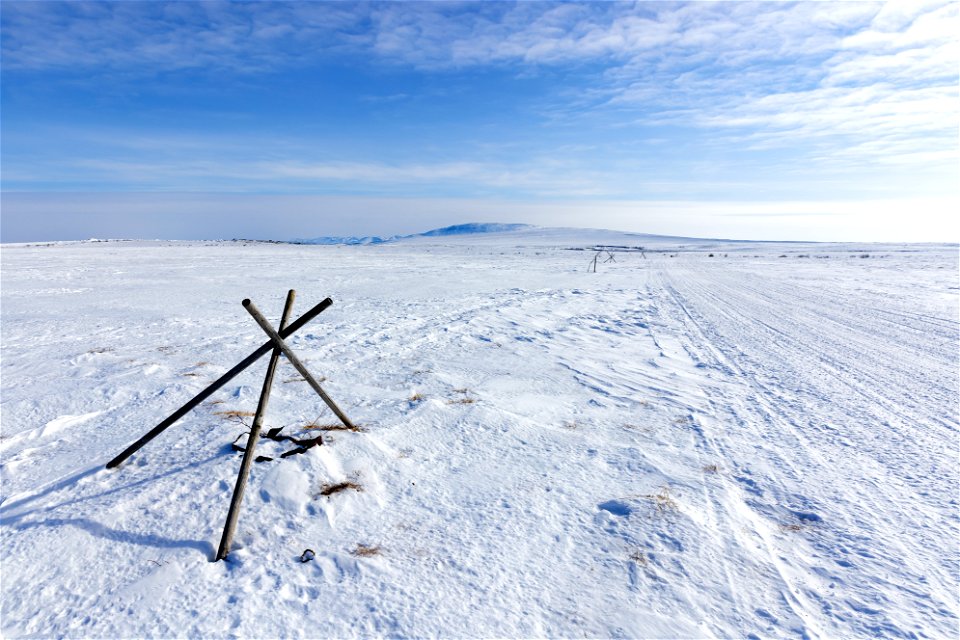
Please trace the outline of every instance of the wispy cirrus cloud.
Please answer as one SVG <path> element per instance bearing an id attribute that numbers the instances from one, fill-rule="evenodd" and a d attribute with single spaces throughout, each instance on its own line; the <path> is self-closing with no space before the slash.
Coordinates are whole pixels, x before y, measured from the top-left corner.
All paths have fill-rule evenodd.
<path id="1" fill-rule="evenodd" d="M 877 3 L 721 3 L 610 5 L 515 6 L 492 17 L 482 12 L 465 17 L 426 6 L 413 13 L 392 5 L 373 13 L 378 35 L 373 50 L 404 63 L 436 68 L 464 65 L 512 64 L 521 66 L 600 65 L 597 78 L 586 80 L 572 100 L 557 100 L 548 112 L 574 119 L 609 110 L 635 115 L 638 124 L 694 127 L 729 140 L 747 141 L 748 149 L 806 147 L 801 153 L 808 160 L 828 157 L 865 162 L 945 165 L 956 161 L 958 116 L 957 69 L 960 64 L 958 5 L 950 1 Z"/>
<path id="2" fill-rule="evenodd" d="M 124 70 L 148 74 L 186 69 L 228 70 L 249 73 L 273 70 L 320 53 L 351 45 L 356 40 L 369 40 L 369 36 L 355 36 L 352 31 L 363 17 L 345 5 L 302 3 L 158 2 L 14 2 L 5 2 L 2 17 L 4 66 L 9 69 L 111 71 Z"/>
<path id="3" fill-rule="evenodd" d="M 579 197 L 627 193 L 617 184 L 623 176 L 581 166 L 571 154 L 528 156 L 510 160 L 510 147 L 501 159 L 434 161 L 401 158 L 395 161 L 338 159 L 290 136 L 249 135 L 241 137 L 207 134 L 175 135 L 146 135 L 107 128 L 81 132 L 57 129 L 46 134 L 57 137 L 65 148 L 85 148 L 88 152 L 68 157 L 56 149 L 34 162 L 20 162 L 4 169 L 4 189 L 22 191 L 41 189 L 58 191 L 101 190 L 111 185 L 122 185 L 121 191 L 223 190 L 232 192 L 293 191 L 304 193 L 341 192 L 368 194 L 469 194 L 474 196 L 497 193 L 519 196 Z"/>

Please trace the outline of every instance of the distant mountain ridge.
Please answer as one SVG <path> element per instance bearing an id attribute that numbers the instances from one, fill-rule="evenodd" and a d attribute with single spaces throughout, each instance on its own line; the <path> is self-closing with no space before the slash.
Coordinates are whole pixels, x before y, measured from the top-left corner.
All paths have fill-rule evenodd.
<path id="1" fill-rule="evenodd" d="M 299 238 L 289 241 L 294 244 L 335 245 L 365 245 L 380 244 L 397 239 L 400 236 L 396 236 L 386 239 L 375 236 L 366 236 L 362 237 L 350 236 L 346 237 L 338 236 L 324 236 L 326 237 L 308 238 Z"/>
<path id="2" fill-rule="evenodd" d="M 386 238 L 375 236 L 328 236 L 313 238 L 300 238 L 290 241 L 295 244 L 340 245 L 365 245 L 380 244 L 410 238 L 508 232 L 536 228 L 532 225 L 515 223 L 466 223 L 435 229 L 417 234 L 397 235 Z"/>

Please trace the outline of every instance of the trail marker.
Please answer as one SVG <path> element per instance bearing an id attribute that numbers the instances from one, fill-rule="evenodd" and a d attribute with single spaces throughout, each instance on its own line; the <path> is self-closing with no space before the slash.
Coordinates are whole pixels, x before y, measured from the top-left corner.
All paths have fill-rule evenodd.
<path id="1" fill-rule="evenodd" d="M 269 340 L 148 432 L 107 464 L 106 468 L 116 468 L 135 452 L 181 418 L 232 379 L 268 352 L 271 353 L 256 412 L 245 449 L 216 560 L 224 559 L 229 552 L 251 464 L 255 459 L 255 452 L 268 402 L 279 357 L 283 354 L 348 429 L 357 430 L 353 424 L 323 389 L 283 339 L 290 336 L 332 304 L 332 300 L 327 298 L 288 325 L 296 294 L 294 290 L 289 290 L 278 331 L 274 329 L 248 298 L 241 303 L 267 335 Z M 300 453 L 308 447 L 323 442 L 319 437 L 292 452 Z"/>

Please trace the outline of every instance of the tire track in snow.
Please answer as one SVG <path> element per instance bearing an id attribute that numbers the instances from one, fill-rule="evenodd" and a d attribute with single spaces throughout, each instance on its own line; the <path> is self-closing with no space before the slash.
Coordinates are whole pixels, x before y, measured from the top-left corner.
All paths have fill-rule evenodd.
<path id="1" fill-rule="evenodd" d="M 750 523 L 749 537 L 762 541 L 766 564 L 774 570 L 779 582 L 778 589 L 781 601 L 802 624 L 798 629 L 794 621 L 789 629 L 806 636 L 808 628 L 821 637 L 827 637 L 816 622 L 818 608 L 801 595 L 797 584 L 790 571 L 786 570 L 782 561 L 770 538 L 768 531 L 771 525 L 761 517 L 736 490 L 726 492 L 728 499 L 725 503 L 715 502 L 713 506 L 723 520 L 745 520 Z M 707 361 L 729 375 L 740 377 L 735 365 L 722 355 L 709 340 L 676 291 L 666 280 L 661 272 L 661 287 L 680 315 L 674 319 L 686 328 L 680 335 L 693 341 L 683 344 L 694 360 L 703 363 Z M 734 418 L 733 423 L 739 425 L 751 425 L 751 421 L 740 417 L 737 412 L 725 403 L 731 398 L 726 393 L 717 397 L 717 392 L 705 390 L 709 398 L 709 405 L 716 413 L 717 420 L 723 422 L 721 416 L 728 414 Z M 754 492 L 758 490 L 747 469 L 738 465 L 736 480 L 746 486 L 746 490 Z M 721 441 L 716 444 L 706 443 L 705 436 L 701 431 L 705 446 L 725 453 L 722 460 L 735 460 L 728 453 L 732 448 Z M 757 607 L 754 613 L 776 624 L 780 623 L 777 615 L 770 613 L 767 608 Z M 741 540 L 741 547 L 748 548 L 751 544 L 751 540 Z M 785 466 L 791 466 L 790 462 L 780 459 Z M 770 421 L 767 413 L 765 420 Z"/>
<path id="2" fill-rule="evenodd" d="M 770 361 L 780 361 L 788 366 L 797 361 L 807 363 L 803 370 L 807 374 L 823 371 L 865 400 L 845 412 L 851 416 L 873 415 L 873 422 L 886 426 L 889 437 L 897 437 L 898 448 L 910 448 L 916 453 L 907 460 L 925 460 L 925 452 L 938 449 L 943 441 L 943 436 L 957 431 L 952 420 L 939 418 L 939 413 L 950 415 L 950 398 L 939 401 L 941 412 L 934 413 L 912 401 L 898 382 L 901 378 L 897 368 L 913 365 L 893 358 L 873 358 L 870 345 L 858 340 L 856 350 L 844 348 L 832 338 L 821 333 L 816 340 L 799 339 L 790 331 L 790 326 L 819 327 L 820 318 L 773 327 L 770 321 L 777 316 L 763 318 L 737 313 L 736 309 L 750 308 L 749 298 L 722 282 L 707 286 L 698 286 L 690 276 L 684 286 L 702 300 L 709 301 L 717 317 L 727 317 L 734 326 L 753 326 L 761 332 L 770 332 L 770 338 L 762 343 L 754 339 L 750 346 L 771 352 Z M 812 395 L 814 401 L 822 402 L 828 399 L 835 403 L 850 403 L 850 398 L 836 395 L 829 387 L 826 391 L 815 388 L 816 379 L 793 381 L 801 391 Z M 799 405 L 797 396 L 790 396 L 786 384 L 775 388 L 753 375 L 754 384 L 761 385 L 766 396 L 775 397 L 787 404 Z M 946 431 L 940 434 L 927 435 L 925 431 L 910 427 L 918 422 L 929 425 L 943 425 Z M 891 416 L 899 420 L 903 428 L 910 430 L 910 438 L 898 437 L 900 432 L 890 431 Z M 871 441 L 860 442 L 860 447 L 869 447 L 874 455 L 889 455 L 890 449 L 871 447 Z M 904 461 L 902 457 L 893 460 L 878 458 L 879 463 L 887 466 L 902 465 Z M 831 349 L 832 353 L 822 351 L 817 354 L 808 353 L 811 343 Z M 827 437 L 833 436 L 816 425 L 809 425 Z M 914 476 L 921 477 L 928 471 L 920 468 Z M 925 382 L 920 387 L 925 389 L 936 386 Z M 914 445 L 913 440 L 920 440 L 924 446 Z M 761 369 L 761 373 L 767 374 L 770 369 Z M 887 373 L 883 377 L 874 371 Z M 779 343 L 787 343 L 785 350 Z M 745 363 L 754 362 L 747 357 Z M 859 379 L 867 379 L 867 385 Z"/>
<path id="3" fill-rule="evenodd" d="M 872 403 L 881 403 L 887 411 L 904 419 L 906 415 L 898 411 L 902 405 L 955 433 L 959 430 L 956 421 L 943 420 L 939 415 L 929 412 L 900 386 L 887 384 L 892 376 L 908 374 L 910 378 L 923 380 L 924 384 L 905 388 L 923 388 L 925 393 L 934 391 L 940 394 L 936 399 L 941 406 L 953 400 L 949 396 L 956 379 L 956 358 L 950 358 L 945 350 L 933 345 L 940 340 L 952 340 L 955 345 L 960 334 L 955 326 L 952 331 L 938 333 L 936 337 L 915 332 L 880 333 L 876 318 L 861 314 L 859 304 L 841 305 L 812 288 L 793 288 L 784 296 L 784 289 L 772 281 L 763 286 L 738 282 L 735 288 L 724 282 L 712 282 L 708 288 L 694 278 L 688 285 L 697 288 L 697 295 L 711 297 L 715 307 L 722 307 L 735 298 L 742 307 L 752 299 L 763 298 L 771 306 L 779 308 L 790 307 L 792 319 L 802 320 L 805 327 L 815 334 L 820 360 L 829 364 L 838 379 Z M 811 341 L 799 341 L 787 329 L 773 326 L 783 317 L 772 315 L 765 322 L 757 317 L 751 318 L 781 338 L 792 342 L 798 355 L 804 355 Z M 857 353 L 857 366 L 854 376 L 848 363 L 851 350 Z M 878 345 L 890 345 L 883 357 L 877 357 Z M 808 292 L 815 303 L 796 295 L 798 290 Z M 905 351 L 925 359 L 920 363 L 914 358 L 904 358 Z M 818 360 L 807 358 L 811 365 L 816 365 Z M 753 283 L 757 276 L 751 276 L 746 279 Z M 869 384 L 860 383 L 861 378 L 868 380 Z M 843 336 L 843 343 L 837 339 L 837 335 Z M 829 325 L 833 330 L 824 330 Z"/>
<path id="4" fill-rule="evenodd" d="M 745 294 L 729 291 L 733 288 L 720 278 L 682 270 L 679 274 L 663 273 L 664 286 L 692 327 L 691 336 L 725 368 L 732 370 L 745 386 L 742 406 L 761 418 L 760 422 L 778 430 L 777 434 L 782 437 L 785 427 L 798 444 L 796 448 L 786 447 L 784 442 L 770 442 L 764 448 L 764 455 L 783 460 L 782 450 L 794 458 L 799 454 L 810 459 L 800 464 L 777 464 L 781 472 L 788 469 L 792 484 L 802 489 L 812 469 L 823 471 L 840 466 L 845 477 L 853 481 L 865 470 L 855 462 L 848 462 L 844 451 L 825 459 L 820 453 L 825 447 L 821 440 L 815 445 L 803 434 L 804 419 L 793 412 L 802 410 L 804 403 L 797 397 L 785 396 L 787 389 L 773 389 L 737 362 L 751 363 L 764 350 L 756 351 L 758 345 L 744 342 L 742 327 L 756 326 L 760 331 L 751 338 L 764 334 L 764 325 L 750 313 L 757 313 L 756 306 L 750 306 Z M 844 503 L 830 505 L 840 519 L 853 515 L 857 520 L 876 521 L 875 514 L 896 514 L 915 533 L 929 533 L 921 522 L 910 513 L 902 513 L 901 505 L 910 504 L 915 495 L 896 490 L 897 484 L 877 483 L 885 489 L 853 497 L 835 494 Z M 856 599 L 864 594 L 849 594 L 846 603 L 849 613 L 831 613 L 836 605 L 818 600 L 820 577 L 810 575 L 811 568 L 798 577 L 809 585 L 804 590 L 819 602 L 806 601 L 811 613 L 822 607 L 837 622 L 849 615 L 862 625 L 861 632 L 874 632 L 881 628 L 887 634 L 905 635 L 910 627 L 917 624 L 916 620 L 892 622 L 883 614 L 884 606 L 866 606 Z M 817 550 L 826 555 L 834 555 L 852 540 L 842 530 L 834 534 L 826 525 L 817 527 L 815 538 Z M 874 575 L 873 583 L 884 585 L 883 594 L 873 594 L 890 603 L 889 594 L 897 595 L 898 585 L 890 585 L 883 575 L 894 566 L 884 558 L 867 558 L 862 561 Z M 892 557 L 902 558 L 917 579 L 923 574 L 923 567 L 936 559 L 915 557 L 917 552 L 908 549 L 894 536 L 887 544 L 893 544 Z M 762 510 L 776 509 L 778 502 L 789 502 L 792 492 L 771 476 L 764 479 L 765 485 L 745 484 L 748 491 L 767 492 L 774 486 L 775 502 Z M 767 356 L 766 364 L 789 363 L 802 354 L 796 341 L 787 341 L 787 349 L 781 348 L 779 358 Z M 705 328 L 683 300 L 678 288 L 694 298 L 693 304 L 711 315 L 710 328 Z M 736 361 L 724 355 L 725 336 L 737 335 L 741 338 L 733 349 Z M 748 499 L 748 503 L 758 506 L 765 503 L 756 496 Z M 769 436 L 758 430 L 754 435 L 760 443 Z M 757 421 L 740 417 L 740 424 L 751 426 Z M 935 535 L 927 543 L 935 548 L 938 542 Z M 833 541 L 823 544 L 816 540 L 832 537 Z M 882 529 L 867 529 L 880 537 Z M 698 286 L 701 280 L 710 280 L 710 285 Z M 874 540 L 872 545 L 884 546 L 882 540 Z M 740 333 L 725 333 L 735 326 Z M 937 607 L 934 596 L 928 609 Z M 885 478 L 889 478 L 889 472 L 879 467 Z M 752 348 L 752 354 L 744 354 L 742 349 Z M 902 612 L 903 607 L 890 604 L 892 608 Z M 736 417 L 737 411 L 731 408 L 730 413 Z M 918 601 L 932 599 L 927 595 Z"/>

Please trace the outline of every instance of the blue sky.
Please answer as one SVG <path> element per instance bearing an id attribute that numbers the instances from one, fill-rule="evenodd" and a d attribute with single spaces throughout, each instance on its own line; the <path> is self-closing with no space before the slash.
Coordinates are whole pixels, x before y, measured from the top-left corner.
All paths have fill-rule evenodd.
<path id="1" fill-rule="evenodd" d="M 958 3 L 918 0 L 902 3 L 320 3 L 24 3 L 2 2 L 2 241 L 92 237 L 293 237 L 406 233 L 466 221 L 506 221 L 714 237 L 837 240 L 959 240 L 960 229 L 948 212 L 958 205 L 958 64 Z"/>

